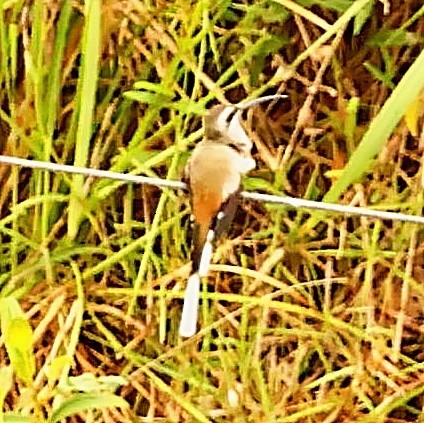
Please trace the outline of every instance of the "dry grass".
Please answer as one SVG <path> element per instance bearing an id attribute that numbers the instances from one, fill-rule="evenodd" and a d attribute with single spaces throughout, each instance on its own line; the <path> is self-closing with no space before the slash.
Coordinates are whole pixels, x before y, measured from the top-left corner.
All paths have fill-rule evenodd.
<path id="1" fill-rule="evenodd" d="M 239 211 L 230 238 L 220 245 L 202 295 L 200 333 L 184 342 L 177 335 L 185 279 L 188 272 L 188 202 L 186 194 L 124 184 L 0 166 L 1 307 L 0 390 L 4 422 L 48 421 L 91 422 L 409 422 L 424 421 L 423 328 L 424 287 L 423 230 L 411 224 L 334 215 L 245 202 Z M 86 3 L 35 0 L 3 3 L 0 18 L 0 147 L 3 154 L 177 179 L 190 147 L 201 138 L 200 117 L 214 101 L 238 102 L 247 96 L 279 91 L 288 94 L 288 100 L 250 114 L 245 121 L 255 142 L 258 167 L 245 181 L 245 188 L 318 200 L 340 201 L 348 204 L 421 214 L 423 208 L 421 158 L 423 149 L 421 75 L 402 77 L 420 60 L 424 42 L 424 8 L 420 0 L 292 2 L 288 0 L 268 1 L 93 1 Z"/>

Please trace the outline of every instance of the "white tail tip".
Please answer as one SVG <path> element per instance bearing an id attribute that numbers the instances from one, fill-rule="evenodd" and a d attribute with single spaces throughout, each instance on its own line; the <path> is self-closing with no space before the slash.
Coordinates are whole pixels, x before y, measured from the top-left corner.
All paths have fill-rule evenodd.
<path id="1" fill-rule="evenodd" d="M 180 323 L 179 332 L 180 336 L 185 337 L 189 337 L 193 336 L 196 332 L 197 321 L 200 290 L 200 277 L 197 272 L 189 277 L 185 293 L 184 300 L 183 309 Z"/>
<path id="2" fill-rule="evenodd" d="M 198 273 L 200 277 L 205 277 L 208 273 L 209 267 L 211 262 L 212 256 L 213 251 L 212 240 L 207 239 L 207 240 L 203 248 L 199 265 Z M 210 229 L 209 233 L 212 233 L 211 237 L 213 237 L 214 233 Z"/>

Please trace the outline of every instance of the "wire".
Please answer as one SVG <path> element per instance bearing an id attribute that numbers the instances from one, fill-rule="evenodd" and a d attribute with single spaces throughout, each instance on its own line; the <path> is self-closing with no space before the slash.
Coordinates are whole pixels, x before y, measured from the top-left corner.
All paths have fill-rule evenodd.
<path id="1" fill-rule="evenodd" d="M 283 205 L 295 208 L 301 208 L 319 210 L 328 212 L 362 216 L 388 220 L 400 221 L 420 224 L 424 226 L 424 217 L 395 212 L 375 210 L 368 208 L 329 203 L 319 202 L 285 196 L 281 196 L 251 192 L 242 192 L 241 196 L 246 199 L 262 202 Z M 74 174 L 79 174 L 91 177 L 104 178 L 140 184 L 144 184 L 173 189 L 188 189 L 187 185 L 180 181 L 168 180 L 137 175 L 68 165 L 59 164 L 41 161 L 31 160 L 8 156 L 0 155 L 0 163 L 14 165 L 22 167 Z"/>
<path id="2" fill-rule="evenodd" d="M 330 212 L 342 213 L 343 214 L 377 218 L 379 219 L 394 220 L 420 224 L 424 224 L 424 217 L 415 215 L 410 215 L 402 213 L 377 210 L 375 210 L 363 207 L 358 207 L 339 204 L 320 202 L 295 198 L 287 196 L 279 196 L 266 194 L 262 194 L 250 192 L 243 192 L 242 196 L 247 199 L 277 204 L 281 204 L 296 208 L 302 208 L 320 210 Z"/>
<path id="3" fill-rule="evenodd" d="M 8 156 L 0 155 L 0 163 L 10 164 L 29 168 L 47 170 L 55 172 L 61 172 L 73 174 L 79 174 L 92 177 L 109 179 L 135 183 L 151 185 L 168 188 L 177 189 L 187 189 L 186 184 L 180 181 L 165 180 L 160 178 L 154 178 L 131 174 L 122 173 L 97 169 L 52 163 L 48 162 L 24 159 Z"/>

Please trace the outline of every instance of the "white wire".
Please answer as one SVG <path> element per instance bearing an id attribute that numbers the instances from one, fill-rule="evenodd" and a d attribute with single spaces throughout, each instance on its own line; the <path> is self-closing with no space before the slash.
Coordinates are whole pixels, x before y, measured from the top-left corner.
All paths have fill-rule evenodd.
<path id="1" fill-rule="evenodd" d="M 411 215 L 395 212 L 376 210 L 363 207 L 358 207 L 346 205 L 313 201 L 311 200 L 300 199 L 287 196 L 280 196 L 248 192 L 243 192 L 242 196 L 247 199 L 276 204 L 283 204 L 295 208 L 299 208 L 312 209 L 345 214 L 350 215 L 357 215 L 367 217 L 372 217 L 380 219 L 401 221 L 413 223 L 424 224 L 424 216 Z"/>
<path id="2" fill-rule="evenodd" d="M 346 205 L 327 203 L 295 198 L 287 196 L 281 196 L 251 192 L 242 192 L 241 196 L 246 199 L 262 202 L 285 205 L 295 208 L 313 209 L 350 215 L 356 215 L 381 219 L 409 222 L 424 225 L 424 216 L 410 215 L 402 213 L 377 210 L 361 207 L 355 207 Z M 8 156 L 0 155 L 0 163 L 8 164 L 35 169 L 41 169 L 56 172 L 61 172 L 73 174 L 81 174 L 87 176 L 99 178 L 104 178 L 140 184 L 145 184 L 174 189 L 187 189 L 186 184 L 180 181 L 162 179 L 130 174 L 109 171 L 69 165 L 65 165 L 41 161 L 31 160 Z"/>
<path id="3" fill-rule="evenodd" d="M 0 155 L 0 163 L 5 163 L 30 168 L 47 170 L 55 172 L 61 172 L 73 174 L 81 174 L 86 176 L 111 179 L 141 184 L 145 184 L 176 189 L 187 189 L 186 184 L 180 181 L 165 180 L 160 178 L 155 178 L 142 176 L 90 168 L 59 164 L 41 161 L 31 160 L 8 156 Z"/>

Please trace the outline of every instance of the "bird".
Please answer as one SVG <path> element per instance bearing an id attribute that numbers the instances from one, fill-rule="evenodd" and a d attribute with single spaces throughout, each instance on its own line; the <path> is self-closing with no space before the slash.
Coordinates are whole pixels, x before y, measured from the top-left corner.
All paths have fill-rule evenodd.
<path id="1" fill-rule="evenodd" d="M 229 228 L 236 212 L 240 197 L 242 176 L 255 168 L 256 164 L 251 154 L 253 143 L 242 126 L 241 120 L 243 111 L 258 104 L 263 102 L 286 97 L 285 95 L 278 94 L 262 97 L 235 105 L 227 105 L 219 104 L 210 108 L 204 118 L 204 136 L 202 141 L 196 146 L 184 170 L 183 180 L 187 183 L 189 189 L 194 229 L 193 234 L 193 245 L 191 254 L 192 266 L 191 273 L 188 279 L 184 297 L 183 309 L 178 333 L 182 337 L 192 337 L 196 332 L 201 278 L 207 275 L 213 252 L 213 245 Z"/>

